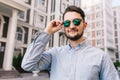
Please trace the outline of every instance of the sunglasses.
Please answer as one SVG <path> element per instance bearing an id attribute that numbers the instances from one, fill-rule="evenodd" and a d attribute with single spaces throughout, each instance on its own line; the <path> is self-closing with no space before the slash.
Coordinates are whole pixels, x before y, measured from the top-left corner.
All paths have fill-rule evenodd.
<path id="1" fill-rule="evenodd" d="M 72 21 L 75 26 L 79 26 L 82 20 L 83 19 L 75 19 Z M 67 20 L 63 22 L 64 27 L 69 27 L 71 23 L 71 21 L 69 20 Z"/>

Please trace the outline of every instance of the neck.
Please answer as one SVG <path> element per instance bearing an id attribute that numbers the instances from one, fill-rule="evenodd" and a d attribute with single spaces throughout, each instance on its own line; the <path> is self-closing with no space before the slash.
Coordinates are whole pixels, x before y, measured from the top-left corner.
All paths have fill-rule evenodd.
<path id="1" fill-rule="evenodd" d="M 74 48 L 80 43 L 84 41 L 84 37 L 81 37 L 81 38 L 75 41 L 69 40 L 71 45 L 72 45 L 73 49 Z"/>

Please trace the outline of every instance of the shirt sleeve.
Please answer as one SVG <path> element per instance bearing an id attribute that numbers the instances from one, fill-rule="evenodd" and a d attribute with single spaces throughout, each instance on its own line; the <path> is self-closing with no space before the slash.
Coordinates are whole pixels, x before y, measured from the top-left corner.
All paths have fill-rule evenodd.
<path id="1" fill-rule="evenodd" d="M 101 66 L 102 64 L 101 69 L 100 76 L 100 80 L 120 80 L 119 76 L 118 75 L 117 71 L 113 63 L 108 54 L 104 53 L 103 59 L 102 62 Z"/>
<path id="2" fill-rule="evenodd" d="M 21 67 L 25 70 L 28 71 L 32 71 L 41 70 L 49 68 L 49 67 L 51 63 L 51 56 L 48 51 L 46 53 L 45 49 L 46 45 L 50 39 L 51 36 L 48 34 L 44 32 L 40 32 L 42 33 L 37 34 L 32 42 L 28 47 L 22 61 Z"/>

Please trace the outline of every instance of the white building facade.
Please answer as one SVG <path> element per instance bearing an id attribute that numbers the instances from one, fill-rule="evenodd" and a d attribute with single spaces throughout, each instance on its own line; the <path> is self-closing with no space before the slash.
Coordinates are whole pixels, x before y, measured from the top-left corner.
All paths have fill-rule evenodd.
<path id="1" fill-rule="evenodd" d="M 82 8 L 84 8 L 86 15 L 86 20 L 88 25 L 87 28 L 85 35 L 88 39 L 90 44 L 99 48 L 100 48 L 110 55 L 112 60 L 114 61 L 116 60 L 115 53 L 114 33 L 113 20 L 112 5 L 112 0 L 106 0 L 108 1 L 104 0 L 83 0 L 82 3 Z"/>
<path id="2" fill-rule="evenodd" d="M 115 31 L 114 32 L 115 36 L 115 40 L 116 52 L 116 57 L 119 62 L 120 60 L 120 16 L 119 18 L 120 10 L 120 6 L 115 6 L 117 7 L 113 7 L 113 11 L 114 21 L 114 27 Z"/>
<path id="3" fill-rule="evenodd" d="M 15 43 L 16 31 L 18 23 L 18 18 L 17 20 L 19 12 L 20 11 L 25 11 L 23 12 L 27 11 L 29 6 L 24 3 L 23 1 L 19 1 L 13 0 L 12 1 L 8 0 L 0 0 L 0 68 L 2 68 L 6 70 L 11 70 L 12 66 L 12 62 L 14 50 L 16 44 Z"/>
<path id="4" fill-rule="evenodd" d="M 39 30 L 43 31 L 46 26 L 48 22 L 54 19 L 62 20 L 62 14 L 67 6 L 72 5 L 80 6 L 80 0 L 0 0 L 0 69 L 8 70 L 12 70 L 12 63 L 13 57 L 19 55 L 17 54 L 22 54 L 23 56 L 25 52 L 27 48 L 27 47 L 31 42 L 36 32 L 40 31 Z M 47 46 L 47 48 L 50 48 L 54 46 L 60 46 L 64 44 L 66 44 L 66 39 L 64 35 L 63 34 L 62 30 L 53 35 L 51 40 L 50 41 Z"/>
<path id="5" fill-rule="evenodd" d="M 81 1 L 79 0 L 50 0 L 49 3 L 48 7 L 52 9 L 49 9 L 48 12 L 48 22 L 54 19 L 61 20 L 62 20 L 62 15 L 66 7 L 70 5 L 75 5 L 79 7 L 80 7 L 80 5 Z M 52 38 L 48 46 L 48 47 L 59 46 L 66 44 L 66 40 L 65 35 L 64 36 L 62 31 L 62 30 L 58 32 L 53 35 L 52 34 Z"/>

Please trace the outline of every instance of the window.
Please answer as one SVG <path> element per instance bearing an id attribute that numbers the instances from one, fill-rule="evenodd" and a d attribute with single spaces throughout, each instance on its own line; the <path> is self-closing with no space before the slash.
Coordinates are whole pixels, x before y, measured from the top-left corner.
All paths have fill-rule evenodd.
<path id="1" fill-rule="evenodd" d="M 0 31 L 1 29 L 1 24 L 2 22 L 0 17 L 0 19 Z"/>
<path id="2" fill-rule="evenodd" d="M 74 3 L 75 6 L 80 6 L 80 0 L 75 0 Z"/>
<path id="3" fill-rule="evenodd" d="M 60 14 L 59 19 L 60 20 L 62 21 L 62 16 Z"/>
<path id="4" fill-rule="evenodd" d="M 26 18 L 26 22 L 29 23 L 30 19 L 30 9 L 27 10 Z"/>
<path id="5" fill-rule="evenodd" d="M 45 0 L 38 0 L 39 5 L 45 5 Z"/>
<path id="6" fill-rule="evenodd" d="M 96 40 L 96 43 L 99 47 L 102 43 L 102 40 L 101 39 L 97 39 L 99 40 Z"/>
<path id="7" fill-rule="evenodd" d="M 53 33 L 52 37 L 49 42 L 49 47 L 53 47 L 54 39 L 54 35 Z"/>
<path id="8" fill-rule="evenodd" d="M 1 26 L 1 18 L 0 20 L 0 28 Z"/>
<path id="9" fill-rule="evenodd" d="M 46 24 L 47 18 L 45 14 L 37 13 L 35 13 L 35 17 L 34 24 L 35 22 L 35 27 L 40 27 L 38 28 L 44 29 Z"/>
<path id="10" fill-rule="evenodd" d="M 88 25 L 87 30 L 91 30 L 92 24 L 93 23 L 89 23 L 88 22 L 87 27 Z"/>
<path id="11" fill-rule="evenodd" d="M 90 20 L 90 15 L 86 15 L 86 19 L 89 20 Z"/>
<path id="12" fill-rule="evenodd" d="M 92 45 L 92 41 L 90 40 L 89 39 L 87 43 L 91 45 Z"/>
<path id="13" fill-rule="evenodd" d="M 4 52 L 5 50 L 5 46 L 3 44 L 5 43 L 0 42 L 0 52 Z"/>
<path id="14" fill-rule="evenodd" d="M 57 0 L 51 0 L 51 12 L 55 12 L 55 4 L 56 2 L 55 1 Z"/>
<path id="15" fill-rule="evenodd" d="M 114 19 L 114 23 L 117 23 L 116 16 Z"/>
<path id="16" fill-rule="evenodd" d="M 21 1 L 28 2 L 29 2 L 29 0 L 23 0 Z"/>
<path id="17" fill-rule="evenodd" d="M 114 16 L 116 16 L 116 11 L 113 12 Z"/>
<path id="18" fill-rule="evenodd" d="M 96 24 L 97 27 L 101 25 L 100 24 L 98 21 Z"/>
<path id="19" fill-rule="evenodd" d="M 20 27 L 17 27 L 16 34 L 16 40 L 19 41 L 23 42 L 25 34 L 24 28 Z"/>
<path id="20" fill-rule="evenodd" d="M 117 26 L 115 22 L 114 27 L 116 30 L 117 28 Z"/>
<path id="21" fill-rule="evenodd" d="M 31 0 L 25 0 L 25 2 L 30 4 L 31 2 Z"/>
<path id="22" fill-rule="evenodd" d="M 29 28 L 22 26 L 21 28 L 23 32 L 22 34 L 23 38 L 22 36 L 24 44 L 27 44 L 28 42 L 29 32 Z"/>
<path id="23" fill-rule="evenodd" d="M 23 33 L 22 29 L 18 27 L 17 30 L 17 40 L 22 41 L 22 33 Z"/>
<path id="24" fill-rule="evenodd" d="M 38 30 L 32 30 L 32 40 L 30 41 L 33 41 L 36 36 L 37 34 L 38 36 Z"/>
<path id="25" fill-rule="evenodd" d="M 100 18 L 101 17 L 101 13 L 99 12 L 100 13 L 96 13 L 96 19 Z"/>
<path id="26" fill-rule="evenodd" d="M 116 30 L 115 32 L 115 36 L 119 36 L 117 35 L 118 33 Z"/>
<path id="27" fill-rule="evenodd" d="M 118 49 L 116 49 L 117 51 L 115 54 L 116 58 L 119 59 L 119 56 Z M 117 47 L 117 46 L 116 45 L 116 47 Z"/>
<path id="28" fill-rule="evenodd" d="M 64 12 L 66 8 L 66 4 L 64 3 L 62 3 L 61 7 L 62 5 L 61 9 L 62 14 Z"/>
<path id="29" fill-rule="evenodd" d="M 53 16 L 50 16 L 50 20 L 51 20 L 55 19 L 55 15 L 51 15 Z"/>
<path id="30" fill-rule="evenodd" d="M 36 18 L 37 18 L 37 22 L 36 22 L 39 27 L 40 25 L 43 26 L 45 25 L 45 16 L 41 15 L 38 14 Z"/>
<path id="31" fill-rule="evenodd" d="M 5 24 L 3 16 L 1 14 L 0 17 L 0 38 L 2 36 L 3 32 L 4 22 Z"/>
<path id="32" fill-rule="evenodd" d="M 22 51 L 22 49 L 16 48 L 15 48 L 14 52 L 14 56 L 16 56 L 16 57 L 21 54 L 23 54 Z"/>
<path id="33" fill-rule="evenodd" d="M 115 43 L 118 43 L 118 39 L 116 37 L 115 39 Z"/>
<path id="34" fill-rule="evenodd" d="M 38 19 L 39 17 L 38 21 L 40 22 L 44 22 L 44 16 L 38 15 Z"/>
<path id="35" fill-rule="evenodd" d="M 101 5 L 99 4 L 97 4 L 95 9 L 98 10 L 102 9 L 101 8 Z"/>
<path id="36" fill-rule="evenodd" d="M 60 32 L 59 35 L 59 46 L 61 46 L 65 44 L 65 36 L 63 32 Z"/>
<path id="37" fill-rule="evenodd" d="M 101 26 L 101 22 L 99 21 L 100 22 L 96 22 L 96 28 L 100 28 Z"/>
<path id="38" fill-rule="evenodd" d="M 26 19 L 26 12 L 20 11 L 18 13 L 18 19 L 25 21 Z"/>
<path id="39" fill-rule="evenodd" d="M 92 36 L 91 32 L 87 32 L 87 37 L 89 38 L 93 37 Z"/>
<path id="40" fill-rule="evenodd" d="M 48 6 L 48 0 L 35 0 L 35 7 L 38 9 L 43 12 L 47 12 L 48 8 L 47 10 Z"/>
<path id="41" fill-rule="evenodd" d="M 0 31 L 2 33 L 1 36 L 5 38 L 7 38 L 8 31 L 8 27 L 9 21 L 10 18 L 6 16 L 2 16 L 1 20 L 2 22 L 1 28 L 3 28 L 1 30 L 3 31 Z M 4 25 L 3 26 L 3 24 L 4 24 Z"/>
<path id="42" fill-rule="evenodd" d="M 19 10 L 18 16 L 23 19 L 24 19 L 24 12 L 20 11 Z"/>
<path id="43" fill-rule="evenodd" d="M 97 31 L 96 32 L 96 37 L 101 37 L 102 36 L 102 32 L 103 31 L 99 30 Z"/>
<path id="44" fill-rule="evenodd" d="M 21 0 L 28 4 L 31 4 L 31 0 Z"/>

